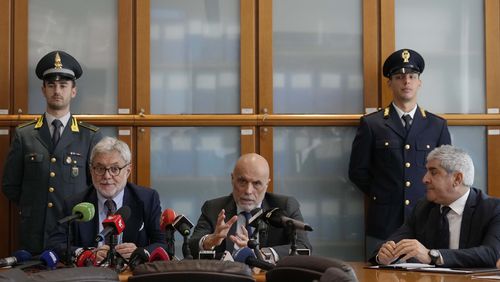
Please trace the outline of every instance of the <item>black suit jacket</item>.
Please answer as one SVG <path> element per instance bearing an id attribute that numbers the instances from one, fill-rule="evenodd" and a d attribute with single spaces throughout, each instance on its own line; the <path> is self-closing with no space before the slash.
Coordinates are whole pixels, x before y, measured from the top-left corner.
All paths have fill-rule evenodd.
<path id="1" fill-rule="evenodd" d="M 20 211 L 20 248 L 35 253 L 40 253 L 47 247 L 49 235 L 57 226 L 57 220 L 64 216 L 63 209 L 64 198 L 86 191 L 91 183 L 88 165 L 92 148 L 102 137 L 101 133 L 97 127 L 78 121 L 72 115 L 55 148 L 52 143 L 48 124 L 43 114 L 37 120 L 17 126 L 5 164 L 2 182 L 3 192 L 8 199 L 17 204 Z"/>
<path id="2" fill-rule="evenodd" d="M 191 252 L 194 258 L 198 258 L 199 246 L 199 241 L 204 235 L 213 233 L 216 225 L 218 213 L 225 208 L 226 221 L 237 214 L 237 207 L 232 195 L 231 195 L 207 201 L 203 205 L 201 209 L 202 214 L 200 216 L 189 241 Z M 260 247 L 272 247 L 281 257 L 289 255 L 290 244 L 289 235 L 284 228 L 277 228 L 272 226 L 268 226 L 266 231 L 259 234 L 259 239 Z M 299 204 L 295 198 L 271 193 L 266 193 L 261 207 L 265 211 L 277 207 L 285 211 L 289 217 L 303 222 Z M 298 248 L 307 248 L 313 250 L 305 232 L 297 229 L 297 239 L 296 243 Z M 234 250 L 234 244 L 228 237 L 214 250 L 220 254 L 226 250 L 232 253 Z M 227 236 L 236 234 L 236 228 L 237 224 L 234 223 Z M 267 234 L 263 236 L 260 235 Z"/>
<path id="3" fill-rule="evenodd" d="M 435 115 L 417 107 L 409 133 L 407 134 L 402 122 L 392 104 L 383 110 L 361 117 L 360 124 L 352 146 L 349 169 L 349 176 L 351 180 L 369 199 L 366 221 L 366 234 L 377 238 L 384 239 L 402 225 L 419 199 L 423 198 L 425 194 L 425 186 L 421 181 L 426 172 L 425 164 L 428 153 L 435 148 L 445 144 L 452 144 L 446 121 Z"/>
<path id="4" fill-rule="evenodd" d="M 443 267 L 495 267 L 496 262 L 500 255 L 500 200 L 496 198 L 490 198 L 480 190 L 475 188 L 471 188 L 465 207 L 462 219 L 459 242 L 459 249 L 440 249 L 444 262 Z M 437 228 L 440 215 L 440 205 L 424 200 L 423 199 L 415 208 L 410 218 L 393 234 L 388 239 L 397 242 L 403 239 L 416 239 L 428 249 L 436 249 L 437 237 Z M 370 260 L 374 263 L 374 257 Z"/>
<path id="5" fill-rule="evenodd" d="M 123 242 L 133 242 L 139 247 L 144 247 L 150 252 L 159 246 L 165 247 L 165 235 L 160 229 L 160 223 L 161 209 L 158 192 L 154 190 L 142 187 L 128 182 L 124 190 L 123 206 L 128 206 L 131 211 L 129 219 L 125 223 L 125 228 L 123 232 Z M 73 222 L 71 225 L 71 247 L 73 252 L 80 247 L 96 247 L 95 237 L 98 233 L 99 221 L 98 210 L 92 220 L 88 222 Z M 97 193 L 93 185 L 90 190 L 72 197 L 65 202 L 64 210 L 66 215 L 70 215 L 73 207 L 77 204 L 83 202 L 88 202 L 93 203 L 97 210 L 98 204 Z M 50 244 L 61 257 L 65 257 L 67 224 L 58 227 L 56 232 L 52 233 L 50 237 Z"/>

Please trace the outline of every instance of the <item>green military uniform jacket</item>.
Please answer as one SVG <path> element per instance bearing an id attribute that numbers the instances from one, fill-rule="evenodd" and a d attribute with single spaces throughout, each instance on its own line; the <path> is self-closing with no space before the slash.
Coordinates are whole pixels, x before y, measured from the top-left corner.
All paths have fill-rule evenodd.
<path id="1" fill-rule="evenodd" d="M 82 122 L 78 122 L 72 115 L 64 130 L 57 145 L 53 148 L 48 124 L 43 114 L 37 120 L 21 125 L 16 128 L 9 153 L 5 163 L 2 185 L 3 192 L 7 198 L 18 205 L 21 215 L 19 240 L 20 248 L 36 254 L 42 252 L 47 245 L 50 232 L 56 228 L 57 220 L 63 217 L 63 203 L 65 198 L 88 189 L 91 179 L 89 169 L 89 162 L 91 149 L 102 137 L 98 127 Z"/>

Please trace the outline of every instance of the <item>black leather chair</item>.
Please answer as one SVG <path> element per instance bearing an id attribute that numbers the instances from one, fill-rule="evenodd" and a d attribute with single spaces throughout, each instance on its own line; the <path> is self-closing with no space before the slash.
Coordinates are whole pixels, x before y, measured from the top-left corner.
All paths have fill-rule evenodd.
<path id="1" fill-rule="evenodd" d="M 255 282 L 250 268 L 244 264 L 236 262 L 212 260 L 187 260 L 183 261 L 159 261 L 143 264 L 136 267 L 133 272 L 133 276 L 129 277 L 129 282 L 154 282 L 165 281 L 188 282 L 206 281 L 221 282 Z"/>
<path id="2" fill-rule="evenodd" d="M 330 258 L 315 256 L 288 256 L 280 259 L 277 263 L 275 268 L 266 273 L 266 282 L 278 282 L 287 281 L 308 282 L 317 281 L 323 278 L 323 281 L 333 281 L 354 282 L 358 281 L 353 269 L 347 264 L 339 260 Z M 332 268 L 338 270 L 329 270 Z"/>

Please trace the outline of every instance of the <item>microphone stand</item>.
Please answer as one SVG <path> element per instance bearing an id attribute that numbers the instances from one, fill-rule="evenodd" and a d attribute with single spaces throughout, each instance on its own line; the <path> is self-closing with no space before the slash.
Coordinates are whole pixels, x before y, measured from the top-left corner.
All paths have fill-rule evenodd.
<path id="1" fill-rule="evenodd" d="M 72 221 L 68 221 L 67 224 L 68 231 L 66 234 L 66 261 L 65 265 L 68 266 L 72 265 L 71 264 L 71 256 L 70 243 L 71 233 L 71 229 L 70 222 Z"/>
<path id="2" fill-rule="evenodd" d="M 188 236 L 190 235 L 183 235 L 183 242 L 182 249 L 184 260 L 192 260 L 193 258 L 191 254 L 191 253 L 188 242 Z"/>
<path id="3" fill-rule="evenodd" d="M 298 255 L 297 250 L 296 240 L 297 238 L 296 229 L 292 221 L 287 221 L 286 223 L 286 227 L 287 231 L 289 234 L 291 243 L 290 252 L 290 256 Z"/>
<path id="4" fill-rule="evenodd" d="M 174 227 L 167 227 L 165 231 L 166 247 L 167 247 L 166 250 L 168 254 L 171 258 L 175 257 L 175 237 L 174 235 L 175 229 L 172 228 Z"/>
<path id="5" fill-rule="evenodd" d="M 122 255 L 117 252 L 116 252 L 115 248 L 118 242 L 118 236 L 111 235 L 111 237 L 109 241 L 109 246 L 110 248 L 105 259 L 98 264 L 98 266 L 102 266 L 107 262 L 109 267 L 114 268 L 114 269 L 118 274 L 121 270 L 121 266 L 117 263 L 119 258 L 126 263 L 127 263 L 127 261 Z"/>
<path id="6" fill-rule="evenodd" d="M 260 250 L 259 243 L 259 242 L 257 239 L 257 234 L 260 234 L 261 230 L 261 227 L 263 223 L 262 220 L 259 220 L 252 235 L 247 243 L 247 245 L 250 249 L 254 250 L 254 252 L 256 256 L 259 260 L 265 261 L 265 260 Z"/>

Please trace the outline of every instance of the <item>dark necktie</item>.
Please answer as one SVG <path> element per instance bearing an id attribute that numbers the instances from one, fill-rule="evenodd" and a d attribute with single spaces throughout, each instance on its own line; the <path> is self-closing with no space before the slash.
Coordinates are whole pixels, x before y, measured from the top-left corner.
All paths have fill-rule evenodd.
<path id="1" fill-rule="evenodd" d="M 52 142 L 54 147 L 56 146 L 59 141 L 61 133 L 60 132 L 60 127 L 62 126 L 62 122 L 60 120 L 56 119 L 52 122 L 53 127 L 54 125 L 54 130 L 52 136 Z"/>
<path id="2" fill-rule="evenodd" d="M 252 216 L 250 212 L 245 211 L 241 213 L 244 215 L 245 219 L 245 226 L 248 233 L 248 237 L 249 239 L 252 235 L 252 233 L 251 226 L 249 224 L 249 220 Z"/>
<path id="3" fill-rule="evenodd" d="M 402 117 L 403 121 L 404 119 L 405 124 L 405 128 L 407 132 L 410 130 L 411 125 L 411 121 L 412 119 L 410 115 L 408 114 L 404 114 Z"/>
<path id="4" fill-rule="evenodd" d="M 441 209 L 441 214 L 438 227 L 437 242 L 436 248 L 439 249 L 449 249 L 449 239 L 450 235 L 449 230 L 449 224 L 448 220 L 447 215 L 451 208 L 447 206 L 443 206 Z"/>
<path id="5" fill-rule="evenodd" d="M 116 211 L 116 203 L 112 200 L 108 200 L 110 199 L 106 200 L 104 204 L 107 209 L 107 216 L 114 214 Z"/>

